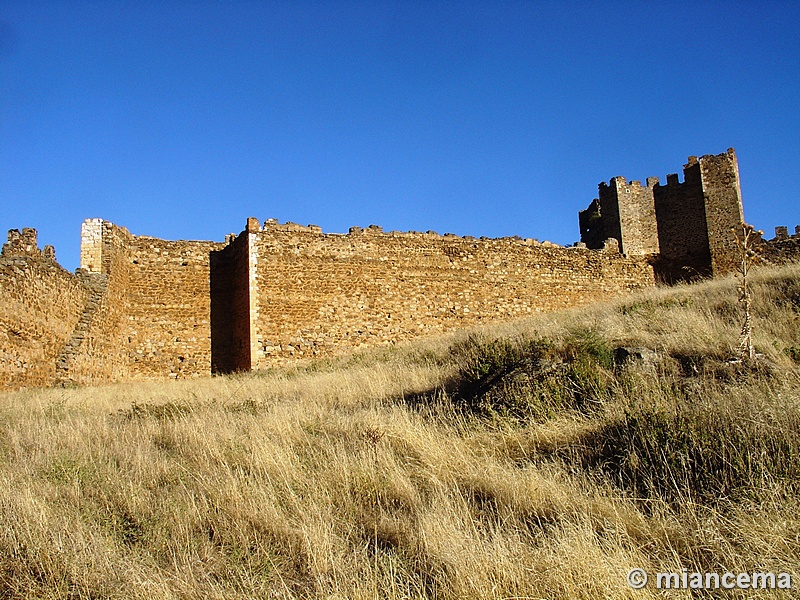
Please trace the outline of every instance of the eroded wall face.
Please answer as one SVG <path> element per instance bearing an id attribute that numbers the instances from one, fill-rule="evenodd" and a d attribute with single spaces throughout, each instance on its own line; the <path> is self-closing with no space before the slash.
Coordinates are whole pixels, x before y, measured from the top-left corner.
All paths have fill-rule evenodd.
<path id="1" fill-rule="evenodd" d="M 762 241 L 759 247 L 758 252 L 761 259 L 768 264 L 786 264 L 797 261 L 800 257 L 800 225 L 796 234 L 790 237 L 773 239 L 768 241 Z"/>
<path id="2" fill-rule="evenodd" d="M 131 359 L 126 332 L 129 308 L 128 295 L 132 265 L 131 248 L 133 237 L 125 228 L 97 219 L 86 220 L 82 228 L 81 265 L 88 273 L 82 276 L 90 290 L 89 305 L 85 308 L 86 331 L 80 344 L 71 360 L 65 375 L 69 380 L 81 383 L 97 383 L 126 380 L 132 377 Z M 97 285 L 96 278 L 102 278 L 103 289 L 97 293 L 91 288 Z"/>
<path id="3" fill-rule="evenodd" d="M 87 271 L 72 276 L 51 260 L 13 257 L 13 261 L 25 261 L 25 269 L 14 267 L 8 260 L 8 272 L 0 271 L 0 285 L 3 292 L 0 302 L 0 386 L 9 387 L 16 378 L 28 385 L 46 385 L 61 381 L 92 383 L 133 379 L 159 379 L 192 377 L 211 374 L 211 315 L 210 256 L 224 247 L 222 243 L 173 241 L 131 235 L 126 229 L 101 220 L 90 220 L 82 230 L 82 264 Z"/>
<path id="4" fill-rule="evenodd" d="M 76 277 L 62 268 L 55 262 L 44 257 L 26 256 L 0 257 L 0 388 L 51 385 L 55 380 L 55 361 L 71 334 L 82 313 L 88 294 Z"/>
<path id="5" fill-rule="evenodd" d="M 618 254 L 574 248 L 549 247 L 519 240 L 476 240 L 420 234 L 386 234 L 367 231 L 345 235 L 333 235 L 310 231 L 285 231 L 279 226 L 269 226 L 254 236 L 258 257 L 256 269 L 257 318 L 255 324 L 256 342 L 255 365 L 261 367 L 287 363 L 301 357 L 326 356 L 364 346 L 387 344 L 485 322 L 508 320 L 540 312 L 590 303 L 654 284 L 653 269 L 642 259 L 626 259 Z"/>
<path id="6" fill-rule="evenodd" d="M 605 229 L 604 217 L 601 213 L 600 199 L 596 199 L 584 210 L 579 212 L 580 241 L 588 248 L 595 249 L 599 249 L 603 247 L 605 240 L 612 236 L 607 235 Z"/>

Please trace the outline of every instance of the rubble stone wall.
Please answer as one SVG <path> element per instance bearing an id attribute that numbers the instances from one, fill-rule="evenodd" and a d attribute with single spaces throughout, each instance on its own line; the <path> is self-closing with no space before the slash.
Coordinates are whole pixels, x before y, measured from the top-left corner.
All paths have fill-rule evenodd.
<path id="1" fill-rule="evenodd" d="M 82 233 L 81 257 L 83 269 L 107 277 L 105 292 L 94 310 L 85 335 L 69 369 L 69 379 L 83 383 L 135 379 L 157 380 L 161 379 L 194 377 L 211 374 L 211 308 L 212 302 L 210 268 L 211 256 L 226 247 L 223 243 L 200 241 L 170 241 L 152 237 L 131 235 L 127 229 L 99 219 L 85 221 Z"/>
<path id="2" fill-rule="evenodd" d="M 414 232 L 383 232 L 380 227 L 352 228 L 348 234 L 326 234 L 318 227 L 249 219 L 243 232 L 220 243 L 207 241 L 171 241 L 131 234 L 128 230 L 101 219 L 87 219 L 81 230 L 81 269 L 73 275 L 57 265 L 53 248 L 38 249 L 35 229 L 11 230 L 0 257 L 0 388 L 68 382 L 93 383 L 134 379 L 162 380 L 247 370 L 291 363 L 300 359 L 344 353 L 360 347 L 384 345 L 492 321 L 501 321 L 600 301 L 666 281 L 723 273 L 733 268 L 736 249 L 730 228 L 743 220 L 736 155 L 732 149 L 721 155 L 688 158 L 682 184 L 673 173 L 662 186 L 652 177 L 645 185 L 619 177 L 600 185 L 600 197 L 579 215 L 583 243 L 569 248 L 517 238 L 487 239 Z M 773 263 L 796 259 L 800 250 L 800 228 L 792 236 L 781 226 L 774 240 L 762 244 L 762 254 Z"/>
<path id="3" fill-rule="evenodd" d="M 658 237 L 656 223 L 653 189 L 658 182 L 658 178 L 649 178 L 645 187 L 637 180 L 627 182 L 624 177 L 615 177 L 607 184 L 602 182 L 599 186 L 599 202 L 601 214 L 605 217 L 606 230 L 603 239 L 610 238 L 618 239 L 623 254 L 634 256 L 641 256 L 658 252 Z"/>
<path id="4" fill-rule="evenodd" d="M 129 247 L 130 261 L 124 299 L 126 304 L 122 335 L 128 356 L 128 367 L 133 378 L 156 379 L 169 377 L 182 378 L 209 374 L 211 369 L 211 314 L 210 253 L 223 247 L 221 243 L 198 241 L 169 241 L 143 236 L 134 236 Z"/>
<path id="5" fill-rule="evenodd" d="M 737 263 L 737 241 L 731 230 L 744 221 L 738 166 L 734 150 L 730 148 L 726 153 L 701 157 L 699 161 L 705 206 L 705 222 L 708 233 L 709 249 L 713 273 L 716 275 L 733 271 Z"/>
<path id="6" fill-rule="evenodd" d="M 659 245 L 659 257 L 663 266 L 662 275 L 668 281 L 710 276 L 712 272 L 708 230 L 706 224 L 703 192 L 699 164 L 690 157 L 690 161 L 684 168 L 684 182 L 679 182 L 677 173 L 668 175 L 666 185 L 658 185 L 654 187 L 655 211 Z"/>
<path id="7" fill-rule="evenodd" d="M 14 245 L 10 239 L 20 232 L 13 230 L 9 235 L 10 243 L 6 244 L 0 257 L 0 388 L 51 385 L 55 379 L 55 361 L 69 338 L 83 310 L 88 294 L 76 276 L 66 271 L 54 261 L 49 252 L 45 255 L 36 245 L 36 230 L 29 230 L 23 245 Z"/>
<path id="8" fill-rule="evenodd" d="M 796 225 L 794 234 L 789 235 L 787 226 L 776 227 L 776 237 L 770 240 L 763 240 L 759 249 L 759 254 L 767 264 L 783 264 L 800 260 L 800 225 Z"/>
<path id="9" fill-rule="evenodd" d="M 286 363 L 301 357 L 324 356 L 360 347 L 387 344 L 481 323 L 506 320 L 594 302 L 655 284 L 653 270 L 644 258 L 625 258 L 617 252 L 557 247 L 551 244 L 519 239 L 478 239 L 418 233 L 383 233 L 380 228 L 354 229 L 348 235 L 324 234 L 317 228 L 267 223 L 262 231 L 254 235 L 257 252 L 257 315 L 254 328 L 256 336 L 254 366 L 260 367 Z"/>

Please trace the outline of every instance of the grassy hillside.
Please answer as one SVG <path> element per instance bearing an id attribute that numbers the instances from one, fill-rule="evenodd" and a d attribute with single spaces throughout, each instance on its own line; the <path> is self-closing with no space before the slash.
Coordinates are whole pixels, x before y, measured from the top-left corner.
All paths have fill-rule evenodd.
<path id="1" fill-rule="evenodd" d="M 653 585 L 632 591 L 624 578 L 632 566 L 650 571 L 791 572 L 796 589 L 800 580 L 800 266 L 758 272 L 754 293 L 754 339 L 762 358 L 749 365 L 731 363 L 741 321 L 734 279 L 653 291 L 618 302 L 309 365 L 296 369 L 192 381 L 24 391 L 0 395 L 0 598 L 663 598 Z M 754 592 L 725 591 L 725 598 L 750 597 Z M 776 592 L 773 597 L 798 597 L 792 592 Z M 693 597 L 687 590 L 668 597 Z"/>

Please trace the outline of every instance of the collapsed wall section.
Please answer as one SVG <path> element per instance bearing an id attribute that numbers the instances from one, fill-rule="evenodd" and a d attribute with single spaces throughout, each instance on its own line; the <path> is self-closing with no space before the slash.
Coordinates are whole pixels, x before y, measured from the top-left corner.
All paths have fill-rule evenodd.
<path id="1" fill-rule="evenodd" d="M 134 236 L 126 229 L 100 219 L 90 219 L 85 222 L 82 231 L 81 265 L 89 274 L 98 273 L 107 277 L 106 290 L 82 344 L 80 354 L 73 361 L 70 378 L 77 381 L 99 380 L 180 378 L 207 375 L 211 372 L 211 310 L 210 255 L 224 247 L 221 243 L 201 241 L 170 241 L 144 236 Z"/>
<path id="2" fill-rule="evenodd" d="M 66 367 L 65 378 L 78 383 L 98 383 L 125 380 L 131 377 L 126 338 L 123 334 L 128 317 L 128 293 L 131 258 L 130 248 L 133 237 L 127 229 L 101 219 L 89 219 L 83 222 L 81 233 L 81 267 L 79 274 L 89 287 L 101 293 L 90 299 L 90 303 L 84 311 L 86 322 L 81 333 L 80 344 L 74 349 Z"/>
<path id="3" fill-rule="evenodd" d="M 784 264 L 797 261 L 800 256 L 800 225 L 796 225 L 794 234 L 790 235 L 786 226 L 779 226 L 775 228 L 775 237 L 770 240 L 762 240 L 758 252 L 761 259 L 768 264 Z"/>
<path id="4" fill-rule="evenodd" d="M 477 239 L 414 233 L 382 233 L 379 228 L 353 229 L 349 235 L 323 234 L 318 228 L 266 223 L 263 231 L 253 236 L 256 247 L 257 308 L 254 368 L 283 364 L 302 357 L 331 355 L 363 346 L 378 346 L 491 321 L 509 320 L 540 312 L 587 304 L 655 284 L 653 271 L 644 258 L 626 258 L 617 252 L 558 247 L 529 240 L 509 239 Z"/>

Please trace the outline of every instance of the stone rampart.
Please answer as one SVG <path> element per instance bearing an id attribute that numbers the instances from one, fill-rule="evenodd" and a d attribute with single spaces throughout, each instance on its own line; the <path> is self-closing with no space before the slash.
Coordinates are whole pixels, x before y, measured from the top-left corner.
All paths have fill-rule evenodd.
<path id="1" fill-rule="evenodd" d="M 75 350 L 67 370 L 63 376 L 66 380 L 83 383 L 96 383 L 131 379 L 135 372 L 130 367 L 129 339 L 125 334 L 130 314 L 129 295 L 132 263 L 131 248 L 134 238 L 128 230 L 101 219 L 88 219 L 83 224 L 81 234 L 81 269 L 87 277 L 105 277 L 104 292 L 95 306 L 87 307 L 86 313 L 91 310 L 90 318 L 86 324 L 81 343 Z"/>
<path id="2" fill-rule="evenodd" d="M 652 269 L 644 258 L 627 258 L 614 251 L 597 251 L 518 239 L 475 239 L 424 233 L 384 233 L 378 228 L 354 228 L 347 235 L 323 234 L 318 228 L 281 225 L 268 221 L 261 232 L 249 234 L 256 246 L 255 281 L 250 287 L 258 297 L 253 317 L 255 336 L 253 367 L 283 364 L 302 357 L 331 355 L 363 346 L 388 344 L 490 321 L 509 320 L 541 312 L 591 303 L 655 284 Z"/>
<path id="3" fill-rule="evenodd" d="M 730 227 L 743 219 L 735 153 L 731 150 L 718 156 L 690 157 L 681 182 L 670 174 L 665 185 L 650 177 L 645 185 L 619 177 L 600 185 L 599 198 L 580 214 L 582 243 L 570 248 L 521 238 L 482 239 L 430 232 L 384 232 L 377 226 L 351 228 L 347 234 L 323 233 L 320 227 L 249 218 L 243 232 L 227 236 L 225 242 L 165 240 L 131 234 L 128 230 L 101 219 L 87 219 L 81 231 L 81 268 L 72 275 L 56 264 L 53 248 L 38 249 L 35 229 L 12 230 L 0 256 L 0 388 L 68 382 L 92 383 L 136 379 L 161 380 L 249 370 L 290 363 L 301 359 L 345 353 L 360 347 L 384 345 L 492 321 L 510 320 L 542 312 L 588 304 L 654 285 L 659 278 L 669 281 L 730 271 L 735 252 Z M 800 233 L 778 228 L 775 240 L 762 243 L 762 254 L 772 262 L 790 260 L 800 253 Z"/>
<path id="4" fill-rule="evenodd" d="M 76 276 L 66 271 L 54 261 L 52 251 L 42 251 L 37 246 L 35 229 L 26 229 L 22 234 L 14 229 L 9 234 L 9 243 L 4 245 L 0 261 L 0 388 L 36 385 L 50 385 L 56 380 L 55 360 L 68 340 L 83 311 L 88 295 L 87 291 Z"/>
<path id="5" fill-rule="evenodd" d="M 130 373 L 137 378 L 187 377 L 208 374 L 211 368 L 211 340 L 210 331 L 211 307 L 210 272 L 210 253 L 223 247 L 220 243 L 195 241 L 168 241 L 143 236 L 134 237 L 130 248 L 131 260 L 126 297 L 127 307 L 127 319 L 122 333 L 128 350 Z"/>
<path id="6" fill-rule="evenodd" d="M 762 241 L 759 251 L 760 256 L 769 264 L 784 264 L 790 262 L 797 261 L 800 256 L 800 224 L 795 227 L 794 234 L 790 235 L 786 226 L 780 226 L 775 228 L 775 237 L 770 240 L 766 240 Z"/>
<path id="7" fill-rule="evenodd" d="M 112 378 L 137 379 L 182 378 L 209 374 L 211 369 L 211 315 L 210 255 L 224 247 L 223 243 L 198 241 L 169 241 L 146 236 L 133 236 L 126 229 L 104 221 L 92 219 L 85 222 L 82 234 L 82 267 L 108 275 L 108 292 L 95 320 L 87 351 L 110 352 L 106 370 Z M 84 380 L 90 368 L 84 367 L 79 377 Z M 83 364 L 92 363 L 88 355 Z"/>

